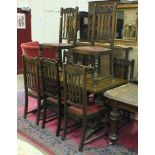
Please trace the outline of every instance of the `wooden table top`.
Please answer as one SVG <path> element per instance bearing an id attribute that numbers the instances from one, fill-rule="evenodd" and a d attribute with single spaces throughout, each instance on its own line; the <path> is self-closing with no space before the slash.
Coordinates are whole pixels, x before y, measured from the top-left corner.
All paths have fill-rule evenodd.
<path id="1" fill-rule="evenodd" d="M 96 87 L 93 86 L 93 78 L 88 77 L 86 81 L 87 82 L 86 87 L 88 92 L 98 94 L 96 93 L 101 93 L 113 88 L 114 88 L 127 83 L 127 80 L 122 79 L 118 78 L 114 78 L 114 79 L 109 78 L 103 79 L 98 81 L 98 83 Z M 60 80 L 63 84 L 63 72 L 60 72 L 60 74 L 59 72 Z"/>
<path id="2" fill-rule="evenodd" d="M 112 78 L 114 79 L 109 78 L 103 79 L 98 81 L 98 83 L 96 87 L 93 86 L 93 79 L 91 78 L 92 79 L 87 79 L 87 90 L 92 93 L 101 93 L 113 88 L 114 88 L 127 83 L 127 80 L 122 79 L 118 78 Z"/>
<path id="3" fill-rule="evenodd" d="M 122 102 L 135 107 L 138 107 L 138 85 L 133 83 L 127 83 L 127 84 L 111 89 L 105 92 L 104 95 L 105 96 L 110 99 L 116 100 L 117 101 Z"/>

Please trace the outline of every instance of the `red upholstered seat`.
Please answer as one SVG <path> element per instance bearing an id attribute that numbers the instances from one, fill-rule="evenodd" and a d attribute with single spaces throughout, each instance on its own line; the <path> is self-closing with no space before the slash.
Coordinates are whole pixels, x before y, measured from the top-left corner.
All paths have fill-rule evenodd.
<path id="1" fill-rule="evenodd" d="M 53 48 L 47 49 L 43 49 L 40 51 L 39 42 L 38 41 L 34 41 L 32 42 L 22 43 L 21 46 L 22 50 L 24 55 L 34 57 L 38 57 L 39 55 L 39 50 L 41 53 L 42 56 L 47 58 L 56 59 L 56 50 Z"/>
<path id="2" fill-rule="evenodd" d="M 21 46 L 22 50 L 24 55 L 34 57 L 38 57 L 39 51 L 39 42 L 37 41 L 32 42 L 22 43 Z"/>
<path id="3" fill-rule="evenodd" d="M 102 111 L 103 111 L 104 107 L 102 105 L 93 103 L 92 105 L 92 103 L 88 105 L 87 108 L 87 114 L 89 117 L 92 113 L 94 116 L 94 114 L 99 112 Z M 69 108 L 68 106 L 68 110 L 71 114 L 72 112 L 77 114 L 78 115 L 83 115 L 83 108 L 81 108 L 74 106 L 70 106 Z"/>

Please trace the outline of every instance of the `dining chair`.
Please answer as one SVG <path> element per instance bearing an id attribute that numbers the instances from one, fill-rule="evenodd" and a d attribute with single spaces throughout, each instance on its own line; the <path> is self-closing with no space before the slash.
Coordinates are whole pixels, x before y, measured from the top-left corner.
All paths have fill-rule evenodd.
<path id="1" fill-rule="evenodd" d="M 62 66 L 63 62 L 65 62 L 67 50 L 76 46 L 77 39 L 78 23 L 78 12 L 79 8 L 78 7 L 72 8 L 65 8 L 61 7 L 60 12 L 60 16 L 59 33 L 59 42 L 57 43 L 44 43 L 42 44 L 42 48 L 55 48 L 57 54 L 56 56 L 62 70 Z"/>
<path id="2" fill-rule="evenodd" d="M 70 132 L 68 126 L 69 122 L 69 118 L 71 118 L 77 120 L 81 120 L 82 124 L 82 130 L 80 142 L 79 147 L 79 151 L 82 151 L 83 149 L 84 144 L 86 144 L 91 141 L 99 137 L 97 137 L 93 138 L 90 136 L 94 134 L 96 130 L 95 130 L 89 134 L 88 134 L 90 130 L 87 130 L 91 128 L 90 127 L 91 121 L 98 120 L 103 117 L 106 112 L 106 107 L 105 109 L 104 105 L 98 104 L 91 102 L 89 102 L 86 81 L 86 74 L 89 67 L 73 64 L 69 63 L 71 64 L 65 64 L 63 67 L 64 88 L 64 126 L 63 131 L 62 140 L 65 140 L 66 135 Z M 103 137 L 103 132 L 102 135 Z"/>
<path id="3" fill-rule="evenodd" d="M 57 136 L 59 136 L 60 129 L 61 127 L 61 123 L 63 108 L 63 102 L 61 96 L 62 87 L 60 85 L 60 76 L 62 76 L 63 75 L 59 75 L 58 62 L 55 60 L 50 59 L 42 57 L 40 60 L 41 72 L 43 83 L 43 117 L 42 128 L 45 128 L 45 125 L 46 123 L 55 119 L 58 118 L 57 124 L 56 135 Z M 53 111 L 52 112 L 51 116 L 48 116 L 47 118 L 47 110 Z"/>
<path id="4" fill-rule="evenodd" d="M 41 50 L 40 45 L 38 41 L 33 41 L 31 42 L 22 43 L 21 45 L 22 51 L 24 55 L 34 57 L 40 57 L 42 56 L 47 58 L 56 59 L 56 54 L 55 50 L 51 48 L 52 49 L 48 49 L 44 48 L 46 49 L 42 49 Z"/>
<path id="5" fill-rule="evenodd" d="M 115 2 L 111 3 L 106 3 L 102 5 L 94 5 L 93 9 L 89 12 L 88 17 L 89 22 L 88 29 L 88 41 L 92 44 L 89 46 L 81 46 L 73 48 L 71 51 L 73 53 L 73 57 L 71 61 L 75 62 L 77 60 L 75 60 L 78 56 L 76 55 L 81 55 L 83 56 L 82 60 L 82 64 L 85 65 L 89 65 L 95 67 L 94 74 L 94 86 L 98 85 L 97 84 L 98 79 L 105 78 L 114 77 L 113 68 L 113 61 L 114 41 L 115 28 L 116 12 L 116 4 Z M 108 68 L 101 68 L 101 58 L 102 56 L 106 56 L 108 60 L 109 63 Z M 97 45 L 100 43 L 109 43 L 110 47 L 108 48 L 104 48 L 103 46 Z M 107 69 L 110 71 L 105 75 L 100 74 L 102 70 L 106 70 Z"/>
<path id="6" fill-rule="evenodd" d="M 42 92 L 40 88 L 40 84 L 39 71 L 38 58 L 34 57 L 27 56 L 23 55 L 22 57 L 23 59 L 24 79 L 25 96 L 25 100 L 24 113 L 24 119 L 28 118 L 27 117 L 27 114 L 34 112 L 37 112 L 36 121 L 36 125 L 38 125 L 40 120 L 41 101 L 43 97 L 42 98 L 41 92 Z M 29 96 L 36 99 L 37 101 L 37 108 L 33 110 L 29 111 L 28 110 L 29 100 Z"/>

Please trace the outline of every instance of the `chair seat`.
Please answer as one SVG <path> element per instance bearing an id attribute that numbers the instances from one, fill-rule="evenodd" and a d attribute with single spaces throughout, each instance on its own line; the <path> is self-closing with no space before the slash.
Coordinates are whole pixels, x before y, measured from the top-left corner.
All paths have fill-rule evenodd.
<path id="1" fill-rule="evenodd" d="M 96 113 L 103 111 L 105 108 L 104 106 L 99 104 L 91 103 L 92 104 L 88 104 L 87 109 L 87 116 L 89 116 Z M 68 111 L 71 113 L 75 113 L 77 115 L 83 115 L 83 109 L 79 107 L 74 106 L 70 106 L 69 108 L 68 106 Z"/>
<path id="2" fill-rule="evenodd" d="M 78 52 L 76 53 L 80 53 L 81 50 L 81 54 L 87 54 L 89 51 L 89 54 L 95 54 L 95 52 L 99 53 L 102 52 L 100 53 L 111 51 L 111 49 L 102 47 L 90 46 L 82 46 L 80 47 L 76 47 L 74 48 L 75 52 L 74 50 L 75 54 L 77 50 Z"/>
<path id="3" fill-rule="evenodd" d="M 48 48 L 57 47 L 62 48 L 66 48 L 66 49 L 74 47 L 72 43 L 42 43 L 44 44 L 40 44 L 41 48 L 46 48 L 44 49 Z"/>

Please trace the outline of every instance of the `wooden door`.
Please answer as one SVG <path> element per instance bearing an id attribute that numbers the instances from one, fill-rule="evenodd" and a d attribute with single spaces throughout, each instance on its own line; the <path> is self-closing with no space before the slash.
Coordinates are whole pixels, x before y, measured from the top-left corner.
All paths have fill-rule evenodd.
<path id="1" fill-rule="evenodd" d="M 22 72 L 23 69 L 22 64 L 22 50 L 20 45 L 22 44 L 20 43 L 29 42 L 31 41 L 31 10 L 22 10 L 21 8 L 17 8 L 17 17 L 18 15 L 17 22 L 17 74 L 23 73 Z M 23 16 L 23 21 L 21 21 L 25 23 L 20 23 L 20 18 L 22 19 L 21 16 L 22 18 Z"/>

